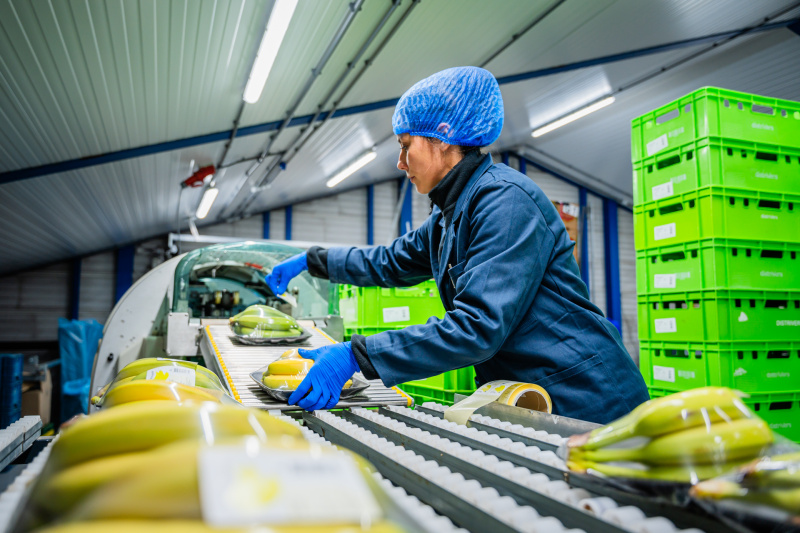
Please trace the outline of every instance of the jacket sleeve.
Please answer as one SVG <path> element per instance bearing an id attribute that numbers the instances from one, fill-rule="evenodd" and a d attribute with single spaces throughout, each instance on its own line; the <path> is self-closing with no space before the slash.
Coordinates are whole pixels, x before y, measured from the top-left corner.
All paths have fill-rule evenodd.
<path id="1" fill-rule="evenodd" d="M 538 205 L 530 195 L 513 183 L 494 179 L 483 186 L 467 208 L 467 219 L 460 222 L 469 226 L 459 231 L 469 231 L 469 242 L 464 259 L 450 269 L 448 282 L 455 284 L 454 310 L 446 313 L 443 319 L 432 317 L 426 324 L 407 327 L 401 330 L 384 332 L 367 337 L 367 350 L 370 361 L 386 386 L 423 378 L 486 361 L 498 352 L 531 305 L 545 274 L 555 247 L 555 236 Z"/>
<path id="2" fill-rule="evenodd" d="M 334 282 L 352 284 L 358 286 L 378 286 L 385 287 L 412 286 L 432 278 L 429 249 L 432 217 L 428 218 L 419 228 L 396 239 L 387 246 L 378 246 L 366 248 L 350 247 L 335 247 L 328 249 L 327 263 L 329 279 Z"/>

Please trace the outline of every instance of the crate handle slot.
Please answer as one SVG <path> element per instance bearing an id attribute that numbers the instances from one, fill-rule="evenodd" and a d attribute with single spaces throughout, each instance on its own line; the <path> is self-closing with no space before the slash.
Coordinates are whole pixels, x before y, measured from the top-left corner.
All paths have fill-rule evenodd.
<path id="1" fill-rule="evenodd" d="M 679 203 L 674 204 L 659 208 L 659 215 L 663 215 L 683 210 L 683 204 L 679 202 Z"/>
<path id="2" fill-rule="evenodd" d="M 777 410 L 786 410 L 791 409 L 791 406 L 792 402 L 790 401 L 784 401 L 782 402 L 774 402 L 770 404 L 769 409 L 770 411 Z"/>
<path id="3" fill-rule="evenodd" d="M 758 204 L 759 208 L 765 208 L 780 209 L 781 203 L 780 201 L 768 200 L 759 200 Z"/>
<path id="4" fill-rule="evenodd" d="M 674 252 L 672 253 L 663 254 L 661 257 L 662 262 L 668 262 L 678 260 L 682 260 L 686 258 L 685 252 Z"/>
<path id="5" fill-rule="evenodd" d="M 689 354 L 688 350 L 669 349 L 671 350 L 665 350 L 665 355 L 668 357 L 675 357 L 688 358 Z"/>
<path id="6" fill-rule="evenodd" d="M 783 252 L 779 250 L 762 250 L 760 256 L 762 258 L 771 258 L 782 259 L 783 255 Z"/>
<path id="7" fill-rule="evenodd" d="M 670 157 L 657 162 L 656 167 L 659 170 L 681 163 L 681 158 L 679 154 L 674 156 Z"/>
<path id="8" fill-rule="evenodd" d="M 656 117 L 656 124 L 659 125 L 679 117 L 681 111 L 677 108 L 663 115 Z"/>
<path id="9" fill-rule="evenodd" d="M 771 106 L 767 106 L 763 105 L 753 104 L 752 109 L 753 112 L 769 115 L 773 115 L 775 114 L 774 110 Z"/>
<path id="10" fill-rule="evenodd" d="M 790 351 L 786 350 L 774 350 L 768 352 L 767 357 L 769 359 L 786 359 L 790 358 Z"/>
<path id="11" fill-rule="evenodd" d="M 777 154 L 766 152 L 757 151 L 755 157 L 755 158 L 759 160 L 772 161 L 777 162 L 778 158 L 778 154 Z"/>
<path id="12" fill-rule="evenodd" d="M 784 309 L 788 307 L 788 300 L 765 300 L 765 308 L 773 308 Z"/>

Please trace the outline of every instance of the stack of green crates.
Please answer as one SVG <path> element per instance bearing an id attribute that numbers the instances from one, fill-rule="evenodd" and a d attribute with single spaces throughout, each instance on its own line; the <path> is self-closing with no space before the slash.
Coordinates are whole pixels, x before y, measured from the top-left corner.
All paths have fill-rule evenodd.
<path id="1" fill-rule="evenodd" d="M 800 443 L 800 103 L 705 87 L 632 121 L 632 147 L 634 174 L 634 214 L 641 371 L 653 397 L 706 385 L 729 386 L 750 394 L 746 402 L 778 432 Z"/>
<path id="2" fill-rule="evenodd" d="M 402 288 L 358 287 L 347 285 L 339 285 L 339 312 L 343 319 L 345 339 L 349 339 L 353 334 L 370 335 L 389 330 L 401 329 L 409 325 L 424 324 L 432 315 L 442 319 L 445 313 L 435 281 L 430 280 L 412 287 Z M 428 400 L 451 405 L 455 394 L 471 394 L 475 389 L 475 375 L 473 367 L 466 367 L 429 378 L 402 384 L 400 388 L 410 395 L 418 405 Z"/>

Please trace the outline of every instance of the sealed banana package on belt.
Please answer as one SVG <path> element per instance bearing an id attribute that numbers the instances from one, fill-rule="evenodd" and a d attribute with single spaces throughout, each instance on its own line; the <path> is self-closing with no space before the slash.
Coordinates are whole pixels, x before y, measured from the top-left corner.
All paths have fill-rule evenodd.
<path id="1" fill-rule="evenodd" d="M 302 342 L 311 336 L 294 318 L 271 307 L 264 305 L 253 305 L 229 319 L 231 329 L 239 341 L 246 344 L 288 344 Z"/>
<path id="2" fill-rule="evenodd" d="M 258 384 L 260 388 L 272 398 L 281 401 L 287 401 L 292 392 L 296 390 L 314 364 L 313 360 L 301 357 L 297 349 L 290 349 L 283 353 L 280 358 L 266 366 L 255 371 L 250 374 L 251 378 Z M 370 384 L 356 376 L 355 376 L 344 384 L 340 397 L 344 399 L 356 395 L 367 388 Z"/>

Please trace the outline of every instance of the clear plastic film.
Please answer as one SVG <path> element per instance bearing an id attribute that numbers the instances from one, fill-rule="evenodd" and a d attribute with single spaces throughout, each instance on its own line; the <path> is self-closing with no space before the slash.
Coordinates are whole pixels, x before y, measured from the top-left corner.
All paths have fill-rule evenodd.
<path id="1" fill-rule="evenodd" d="M 311 336 L 298 324 L 294 318 L 266 305 L 253 305 L 229 319 L 231 330 L 241 342 L 248 344 L 291 343 L 301 342 Z"/>
<path id="2" fill-rule="evenodd" d="M 662 497 L 670 501 L 688 501 L 687 493 L 704 500 L 732 498 L 772 506 L 786 506 L 787 502 L 795 506 L 794 512 L 800 515 L 800 447 L 773 433 L 768 424 L 748 408 L 741 399 L 747 396 L 739 391 L 720 387 L 705 387 L 678 393 L 645 402 L 626 416 L 587 433 L 571 436 L 558 452 L 572 472 L 600 477 L 615 487 Z M 758 482 L 768 484 L 771 488 L 757 488 Z M 769 459 L 770 454 L 777 454 L 777 460 Z"/>

